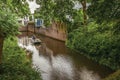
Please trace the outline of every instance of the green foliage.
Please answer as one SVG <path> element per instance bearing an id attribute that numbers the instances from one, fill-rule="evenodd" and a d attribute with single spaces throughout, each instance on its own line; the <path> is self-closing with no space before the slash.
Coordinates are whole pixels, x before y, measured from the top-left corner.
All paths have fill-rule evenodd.
<path id="1" fill-rule="evenodd" d="M 38 0 L 36 1 L 40 6 L 40 8 L 36 10 L 35 15 L 35 17 L 44 19 L 44 22 L 45 26 L 51 26 L 49 25 L 53 22 L 57 22 L 57 21 L 65 23 L 67 25 L 66 28 L 67 26 L 67 31 L 68 33 L 77 28 L 81 25 L 86 24 L 87 20 L 86 9 L 87 9 L 86 5 L 88 1 L 89 2 L 92 0 L 45 0 L 47 1 L 43 0 Z M 77 9 L 73 8 L 78 4 L 82 6 L 82 8 L 81 9 Z M 66 16 L 69 16 L 69 18 L 66 18 Z"/>
<path id="2" fill-rule="evenodd" d="M 66 26 L 67 24 L 66 28 L 67 26 L 67 31 L 68 33 L 74 30 L 75 29 L 76 29 L 81 25 L 82 25 L 87 22 L 86 7 L 86 3 L 91 1 L 89 0 L 45 0 L 47 1 L 43 0 L 37 0 L 36 2 L 40 5 L 40 9 L 37 9 L 35 15 L 38 19 L 38 17 L 44 19 L 44 22 L 45 26 L 51 26 L 49 25 L 53 23 L 51 22 L 58 22 L 56 21 L 63 22 Z M 82 8 L 80 9 L 76 9 L 74 8 L 77 3 L 80 5 L 82 5 Z M 69 18 L 65 17 L 68 16 L 69 16 Z M 83 8 L 85 9 L 82 9 Z"/>
<path id="3" fill-rule="evenodd" d="M 16 35 L 18 32 L 18 27 L 19 25 L 18 26 L 17 16 L 21 16 L 29 14 L 29 11 L 28 6 L 25 0 L 20 0 L 22 1 L 18 0 L 1 0 L 0 3 L 0 36 L 5 37 L 7 37 L 11 35 Z"/>
<path id="4" fill-rule="evenodd" d="M 37 11 L 35 15 L 38 15 L 36 17 L 40 16 L 40 18 L 44 19 L 45 25 L 46 26 L 48 26 L 50 24 L 53 17 L 53 13 L 54 7 L 55 4 L 54 4 L 53 0 L 38 0 L 37 3 L 41 5 L 41 6 L 38 12 Z"/>
<path id="5" fill-rule="evenodd" d="M 26 59 L 25 52 L 25 51 L 17 46 L 17 39 L 12 37 L 9 37 L 9 38 L 5 40 L 4 44 L 3 55 L 3 61 L 1 65 L 0 63 L 0 80 L 41 80 L 40 77 L 39 73 L 35 71 L 33 71 L 35 70 L 31 68 L 31 63 L 30 61 Z"/>
<path id="6" fill-rule="evenodd" d="M 97 20 L 98 22 L 99 23 L 105 21 L 109 21 L 109 22 L 113 21 L 117 22 L 115 21 L 119 21 L 120 17 L 120 1 L 118 0 L 92 0 L 91 4 L 88 9 L 88 11 L 87 9 L 90 18 L 93 18 Z"/>
<path id="7" fill-rule="evenodd" d="M 0 2 L 0 6 L 5 9 L 5 8 L 9 8 L 12 12 L 17 14 L 18 15 L 22 17 L 25 15 L 29 15 L 30 13 L 29 7 L 27 6 L 29 6 L 26 0 L 1 0 Z"/>
<path id="8" fill-rule="evenodd" d="M 114 73 L 110 75 L 104 79 L 102 80 L 120 80 L 120 70 L 119 70 Z"/>
<path id="9" fill-rule="evenodd" d="M 16 35 L 18 32 L 18 27 L 19 25 L 18 26 L 17 16 L 19 16 L 19 17 L 24 15 L 28 15 L 29 13 L 28 2 L 27 4 L 26 0 L 0 0 L 0 36 L 5 37 L 6 37 L 10 35 Z"/>
<path id="10" fill-rule="evenodd" d="M 120 69 L 120 50 L 120 31 L 120 1 L 118 0 L 92 0 L 90 5 L 87 10 L 89 18 L 88 20 L 89 22 L 86 26 L 82 27 L 83 26 L 79 27 L 78 25 L 78 28 L 73 30 L 73 31 L 68 34 L 68 36 L 67 45 L 71 48 L 75 49 L 79 51 L 83 51 L 84 53 L 87 57 L 92 59 L 100 63 L 101 64 L 105 65 L 115 70 L 118 69 Z M 83 0 L 78 0 L 81 1 Z"/>
<path id="11" fill-rule="evenodd" d="M 8 10 L 0 8 L 0 35 L 4 37 L 6 37 L 10 35 L 16 35 L 18 32 L 18 26 L 17 19 L 15 15 L 16 14 L 13 14 L 8 8 Z"/>
<path id="12" fill-rule="evenodd" d="M 120 42 L 120 35 L 118 34 L 115 35 L 114 32 L 113 27 L 112 29 L 113 25 L 112 23 L 107 25 L 104 24 L 100 25 L 97 24 L 93 22 L 92 22 L 88 24 L 85 28 L 81 27 L 75 30 L 68 35 L 68 39 L 67 44 L 68 46 L 79 51 L 81 51 L 86 52 L 83 54 L 94 60 L 113 69 L 119 69 L 120 67 L 120 59 L 119 61 L 120 55 L 120 44 L 119 46 Z"/>

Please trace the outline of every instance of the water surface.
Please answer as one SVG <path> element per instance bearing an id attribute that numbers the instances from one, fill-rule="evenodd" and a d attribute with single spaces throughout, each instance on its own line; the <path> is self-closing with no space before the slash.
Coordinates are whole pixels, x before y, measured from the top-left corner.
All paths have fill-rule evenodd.
<path id="1" fill-rule="evenodd" d="M 26 33 L 22 34 L 24 35 L 19 36 L 19 40 L 18 43 L 20 47 L 25 48 L 29 52 L 27 53 L 28 57 L 31 53 L 33 53 L 32 56 L 31 60 L 32 60 L 33 67 L 40 72 L 43 80 L 100 80 L 105 77 L 109 75 L 109 74 L 113 72 L 112 70 L 107 67 L 100 65 L 93 61 L 89 59 L 88 59 L 80 53 L 78 53 L 69 49 L 66 47 L 64 42 L 60 41 L 44 36 L 40 35 L 36 37 L 43 41 L 43 43 L 40 45 L 36 45 L 36 46 L 32 44 L 30 38 L 32 34 L 26 35 Z"/>

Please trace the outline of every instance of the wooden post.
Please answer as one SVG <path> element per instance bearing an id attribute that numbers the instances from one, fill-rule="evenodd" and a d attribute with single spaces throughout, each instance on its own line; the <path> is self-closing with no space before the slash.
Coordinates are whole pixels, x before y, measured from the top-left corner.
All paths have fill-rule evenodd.
<path id="1" fill-rule="evenodd" d="M 2 55 L 3 43 L 4 39 L 1 35 L 0 38 L 0 65 L 2 61 Z"/>

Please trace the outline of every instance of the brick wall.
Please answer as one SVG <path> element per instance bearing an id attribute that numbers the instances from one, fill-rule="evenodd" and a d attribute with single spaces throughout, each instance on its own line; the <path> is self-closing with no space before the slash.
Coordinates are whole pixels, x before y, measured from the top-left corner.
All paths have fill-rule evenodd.
<path id="1" fill-rule="evenodd" d="M 56 28 L 55 24 L 53 24 L 52 27 L 44 28 L 40 27 L 42 28 L 35 28 L 35 33 L 42 34 L 49 37 L 63 41 L 67 40 L 66 39 L 66 35 L 65 31 L 61 31 L 57 29 L 59 28 Z M 34 25 L 28 25 L 28 31 L 34 32 Z"/>

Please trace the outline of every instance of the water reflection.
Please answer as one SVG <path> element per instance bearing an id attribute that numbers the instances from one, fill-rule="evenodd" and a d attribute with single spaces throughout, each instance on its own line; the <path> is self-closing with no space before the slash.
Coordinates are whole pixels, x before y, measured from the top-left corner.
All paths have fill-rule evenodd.
<path id="1" fill-rule="evenodd" d="M 80 79 L 83 80 L 100 80 L 100 76 L 96 73 L 95 73 L 92 71 L 87 70 L 89 69 L 83 68 L 82 68 L 80 73 L 79 71 Z"/>
<path id="2" fill-rule="evenodd" d="M 59 47 L 57 51 L 57 46 L 55 51 L 49 48 L 48 49 L 48 45 L 49 45 L 50 47 L 51 45 L 48 44 L 42 43 L 41 45 L 36 45 L 36 46 L 31 43 L 31 38 L 27 37 L 22 37 L 17 40 L 19 40 L 18 43 L 19 46 L 26 49 L 26 51 L 28 51 L 30 56 L 32 53 L 32 57 L 31 61 L 32 59 L 33 68 L 34 68 L 40 72 L 43 80 L 100 80 L 101 76 L 101 75 L 97 73 L 94 69 L 91 70 L 88 68 L 89 66 L 86 66 L 86 63 L 82 62 L 83 63 L 85 64 L 81 64 L 85 66 L 81 66 L 77 68 L 76 64 L 77 65 L 82 65 L 79 63 L 75 63 L 74 61 L 74 57 L 70 57 L 70 55 L 67 55 L 55 53 L 59 50 L 64 49 Z M 81 62 L 81 61 L 79 61 L 81 59 L 77 60 L 78 62 Z M 92 64 L 91 63 L 87 63 L 87 64 L 88 65 Z M 53 46 L 52 47 L 54 47 L 54 46 L 56 44 L 52 45 Z M 78 57 L 81 58 L 82 61 L 82 59 L 82 57 Z M 96 68 L 93 66 L 92 66 L 92 67 Z M 62 52 L 64 51 L 59 51 Z M 53 55 L 56 54 L 58 55 Z"/>

